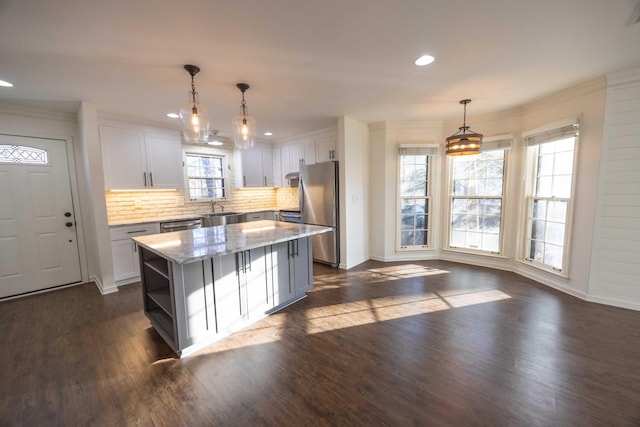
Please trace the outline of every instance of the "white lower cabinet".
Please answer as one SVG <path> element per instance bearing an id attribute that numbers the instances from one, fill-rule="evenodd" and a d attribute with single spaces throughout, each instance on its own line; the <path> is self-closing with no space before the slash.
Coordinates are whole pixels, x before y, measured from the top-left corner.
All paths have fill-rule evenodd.
<path id="1" fill-rule="evenodd" d="M 147 223 L 149 224 L 137 225 L 114 226 L 110 228 L 111 248 L 112 252 L 114 275 L 114 280 L 118 286 L 138 281 L 140 278 L 140 265 L 136 246 L 131 239 L 133 237 L 160 233 L 159 223 Z"/>
<path id="2" fill-rule="evenodd" d="M 312 285 L 312 263 L 309 237 L 294 240 L 185 264 L 174 264 L 142 248 L 143 284 L 145 299 L 145 312 L 153 325 L 177 354 L 182 355 L 192 352 L 248 325 L 267 315 L 303 298 Z M 159 293 L 166 297 L 166 302 L 157 304 Z M 158 270 L 167 274 L 157 274 Z"/>

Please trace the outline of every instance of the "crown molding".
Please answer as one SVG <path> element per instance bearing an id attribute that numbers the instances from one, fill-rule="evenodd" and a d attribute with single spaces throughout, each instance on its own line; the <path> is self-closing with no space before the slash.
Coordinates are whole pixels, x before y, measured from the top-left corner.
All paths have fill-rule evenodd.
<path id="1" fill-rule="evenodd" d="M 618 86 L 636 83 L 640 83 L 640 67 L 634 67 L 610 73 L 606 77 L 607 81 L 607 85 L 609 88 Z"/>
<path id="2" fill-rule="evenodd" d="M 54 120 L 77 124 L 78 120 L 77 113 L 73 113 L 28 107 L 7 103 L 0 102 L 0 114 L 12 115 L 37 119 Z"/>
<path id="3" fill-rule="evenodd" d="M 582 83 L 534 100 L 522 105 L 522 113 L 524 114 L 543 109 L 548 108 L 553 105 L 578 97 L 592 93 L 598 90 L 605 90 L 607 85 L 607 80 L 605 76 L 600 76 L 598 78 L 588 81 Z"/>

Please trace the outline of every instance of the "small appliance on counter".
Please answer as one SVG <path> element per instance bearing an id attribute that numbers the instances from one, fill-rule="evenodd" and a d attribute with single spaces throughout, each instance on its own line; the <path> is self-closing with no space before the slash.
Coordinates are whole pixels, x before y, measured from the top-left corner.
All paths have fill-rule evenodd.
<path id="1" fill-rule="evenodd" d="M 331 161 L 301 166 L 299 188 L 301 223 L 331 227 L 333 231 L 313 236 L 312 240 L 314 260 L 334 266 L 338 265 L 340 261 L 339 250 L 339 237 L 338 180 L 338 161 Z"/>

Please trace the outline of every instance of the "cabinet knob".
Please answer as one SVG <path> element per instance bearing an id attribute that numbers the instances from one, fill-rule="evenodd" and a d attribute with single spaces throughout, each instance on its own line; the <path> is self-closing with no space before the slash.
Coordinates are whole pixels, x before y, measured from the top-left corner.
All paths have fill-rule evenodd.
<path id="1" fill-rule="evenodd" d="M 73 225 L 73 223 L 71 222 L 66 222 L 65 225 L 67 227 L 72 227 Z"/>

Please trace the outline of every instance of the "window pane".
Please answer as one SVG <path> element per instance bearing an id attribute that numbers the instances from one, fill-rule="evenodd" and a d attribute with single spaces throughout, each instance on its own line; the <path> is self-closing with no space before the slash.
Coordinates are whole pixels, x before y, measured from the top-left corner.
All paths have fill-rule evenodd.
<path id="1" fill-rule="evenodd" d="M 552 197 L 552 180 L 553 180 L 552 176 L 546 176 L 544 177 L 538 177 L 537 179 L 535 195 L 541 197 Z"/>
<path id="2" fill-rule="evenodd" d="M 530 242 L 529 251 L 529 258 L 535 261 L 541 262 L 543 261 L 544 253 L 544 243 L 535 240 L 531 240 Z"/>
<path id="3" fill-rule="evenodd" d="M 563 175 L 561 176 L 556 176 L 553 183 L 553 189 L 551 195 L 555 197 L 568 198 L 571 196 L 571 183 L 572 179 L 571 175 Z"/>
<path id="4" fill-rule="evenodd" d="M 415 241 L 414 237 L 415 233 L 414 231 L 401 231 L 401 245 L 406 247 L 407 246 L 413 246 Z"/>
<path id="5" fill-rule="evenodd" d="M 553 164 L 554 158 L 553 154 L 548 154 L 550 155 L 545 155 L 539 156 L 538 160 L 538 164 L 537 175 L 539 176 L 543 176 L 552 175 L 554 166 Z"/>
<path id="6" fill-rule="evenodd" d="M 482 228 L 484 232 L 493 233 L 494 233 L 498 234 L 500 230 L 500 225 L 501 217 L 499 216 L 485 216 L 483 219 L 483 223 Z"/>
<path id="7" fill-rule="evenodd" d="M 562 246 L 559 246 L 548 244 L 545 247 L 544 257 L 543 262 L 546 264 L 558 269 L 562 269 L 562 262 L 563 250 Z"/>
<path id="8" fill-rule="evenodd" d="M 559 222 L 565 222 L 566 218 L 567 202 L 563 201 L 549 201 L 548 220 Z"/>
<path id="9" fill-rule="evenodd" d="M 484 233 L 483 236 L 482 248 L 485 250 L 494 252 L 498 252 L 499 250 L 499 235 L 497 234 L 488 234 Z"/>
<path id="10" fill-rule="evenodd" d="M 400 159 L 400 176 L 399 191 L 401 199 L 401 208 L 399 216 L 400 224 L 400 245 L 403 247 L 419 245 L 420 246 L 427 245 L 428 211 L 428 200 L 429 190 L 428 173 L 429 171 L 428 166 L 429 156 L 425 155 L 407 155 L 401 154 Z"/>
<path id="11" fill-rule="evenodd" d="M 531 238 L 534 239 L 542 240 L 544 239 L 545 231 L 545 221 L 539 220 L 534 220 L 532 223 L 532 233 Z"/>
<path id="12" fill-rule="evenodd" d="M 485 191 L 483 195 L 488 196 L 501 196 L 503 188 L 503 180 L 501 179 L 492 178 L 486 180 L 486 184 Z"/>
<path id="13" fill-rule="evenodd" d="M 449 244 L 453 247 L 499 252 L 502 196 L 504 183 L 503 175 L 505 150 L 495 150 L 476 155 L 455 157 L 451 159 L 453 174 Z"/>
<path id="14" fill-rule="evenodd" d="M 536 198 L 529 205 L 529 214 L 532 218 L 529 237 L 527 236 L 529 244 L 527 258 L 531 260 L 545 264 L 556 269 L 563 269 L 562 261 L 565 242 L 567 235 L 567 210 L 571 194 L 575 141 L 575 137 L 571 137 L 560 140 L 544 143 L 534 147 L 529 147 L 528 156 L 536 156 L 537 162 L 536 174 L 532 192 Z"/>
<path id="15" fill-rule="evenodd" d="M 572 151 L 568 152 L 563 152 L 555 154 L 555 161 L 553 171 L 554 174 L 559 175 L 571 175 L 573 168 L 573 152 Z"/>
<path id="16" fill-rule="evenodd" d="M 560 223 L 548 222 L 546 225 L 545 241 L 551 243 L 559 245 L 563 245 L 564 239 L 564 224 Z"/>
<path id="17" fill-rule="evenodd" d="M 454 199 L 451 203 L 451 212 L 454 213 L 463 213 L 467 211 L 467 199 Z"/>
<path id="18" fill-rule="evenodd" d="M 538 219 L 544 219 L 546 216 L 546 210 L 547 202 L 544 200 L 535 200 L 533 204 L 533 218 Z"/>

